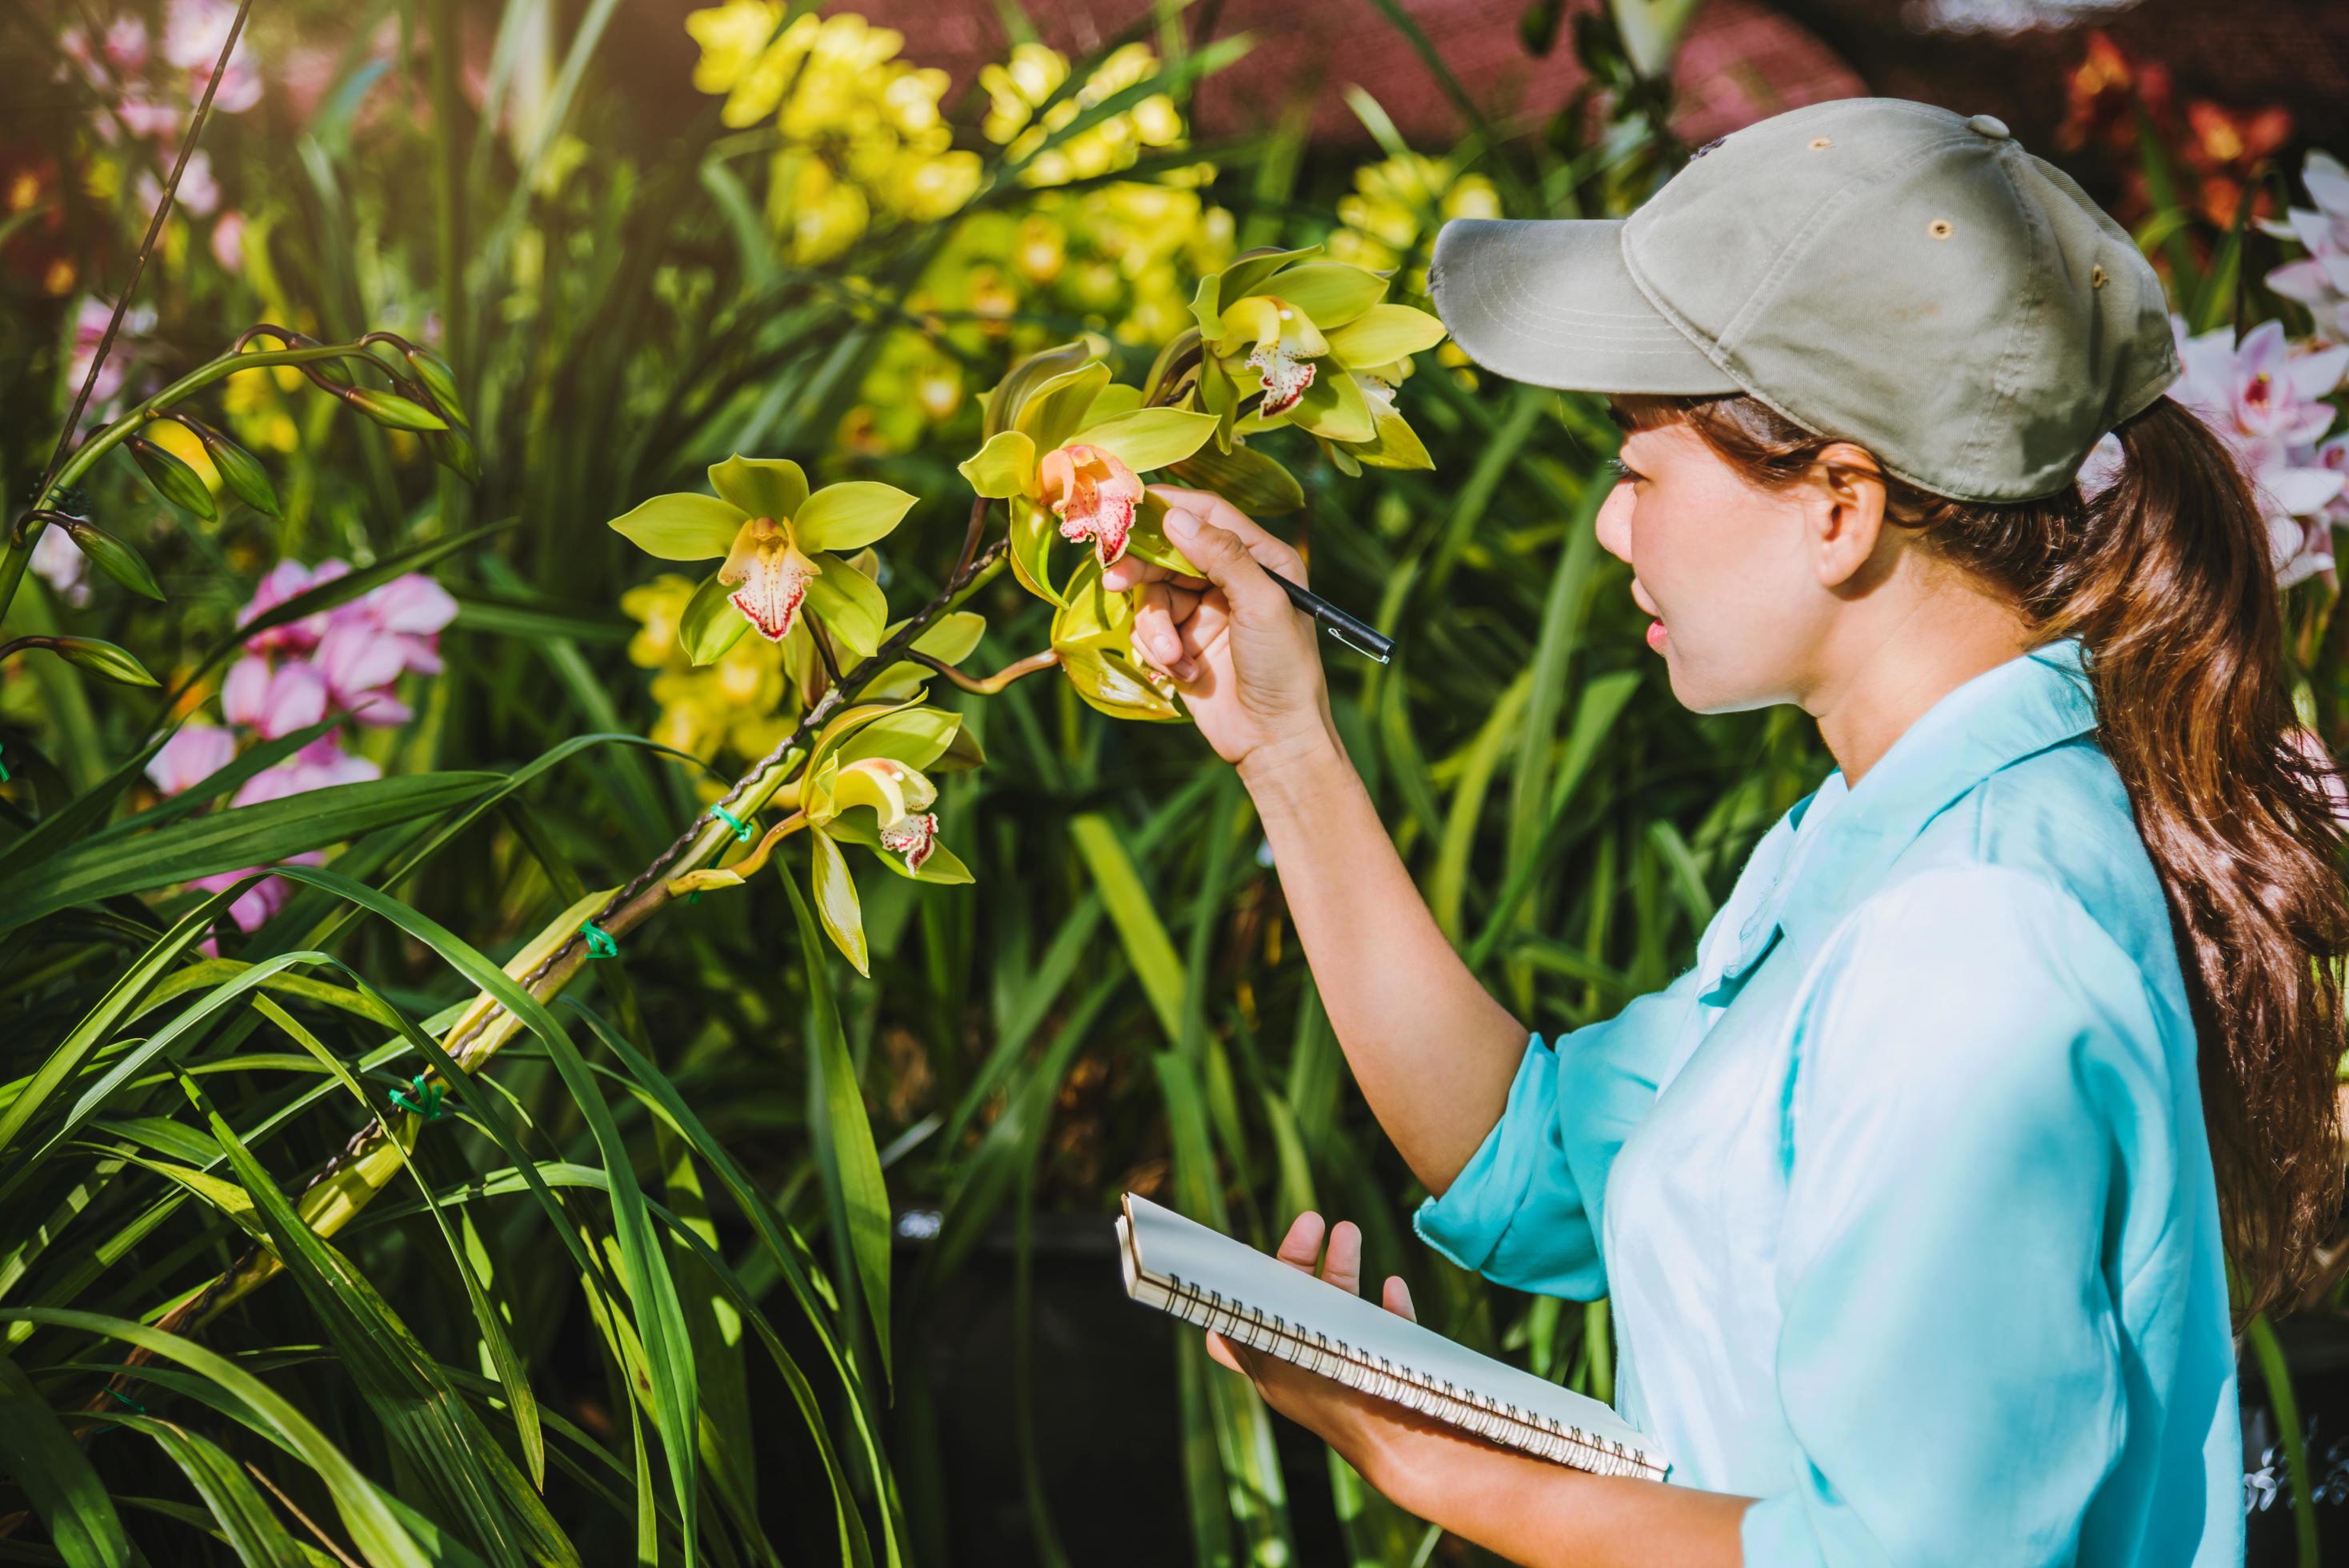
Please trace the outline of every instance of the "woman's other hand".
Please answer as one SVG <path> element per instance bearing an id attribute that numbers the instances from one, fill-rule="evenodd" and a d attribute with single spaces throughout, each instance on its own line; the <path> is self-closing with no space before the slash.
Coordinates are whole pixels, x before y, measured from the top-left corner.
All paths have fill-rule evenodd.
<path id="1" fill-rule="evenodd" d="M 1150 491 L 1166 503 L 1166 534 L 1205 576 L 1174 573 L 1129 553 L 1103 572 L 1102 585 L 1113 593 L 1142 585 L 1134 625 L 1134 652 L 1177 680 L 1196 726 L 1219 756 L 1237 766 L 1324 743 L 1336 744 L 1313 619 L 1292 604 L 1271 575 L 1275 573 L 1306 587 L 1306 568 L 1295 550 L 1213 492 L 1156 484 Z"/>
<path id="2" fill-rule="evenodd" d="M 1371 1484 L 1397 1500 L 1417 1445 L 1432 1440 L 1489 1447 L 1484 1440 L 1400 1404 L 1351 1387 L 1333 1378 L 1237 1343 L 1213 1330 L 1205 1337 L 1209 1356 L 1224 1366 L 1248 1376 L 1271 1408 L 1318 1433 Z M 1350 1221 L 1327 1229 L 1327 1257 L 1323 1258 L 1324 1221 L 1309 1210 L 1299 1213 L 1276 1254 L 1282 1262 L 1353 1294 L 1360 1294 L 1361 1233 Z M 1388 1275 L 1383 1284 L 1381 1301 L 1387 1310 L 1415 1322 L 1409 1289 L 1401 1276 Z"/>

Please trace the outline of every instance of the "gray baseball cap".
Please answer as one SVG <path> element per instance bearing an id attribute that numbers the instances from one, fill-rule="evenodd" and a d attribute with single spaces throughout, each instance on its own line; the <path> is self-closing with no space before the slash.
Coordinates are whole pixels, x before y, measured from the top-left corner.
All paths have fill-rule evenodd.
<path id="1" fill-rule="evenodd" d="M 1750 394 L 1815 434 L 1857 441 L 1894 474 L 1940 495 L 1985 502 L 2044 496 L 2069 484 L 2103 433 L 2151 403 L 2181 373 L 2161 282 L 2128 233 L 2061 170 L 2022 148 L 2001 121 L 1899 98 L 1866 98 L 1806 105 L 1710 142 L 1636 211 L 1623 219 L 1452 220 L 1439 231 L 1428 276 L 1437 315 L 1473 361 L 1509 379 L 1546 387 L 1610 393 Z"/>

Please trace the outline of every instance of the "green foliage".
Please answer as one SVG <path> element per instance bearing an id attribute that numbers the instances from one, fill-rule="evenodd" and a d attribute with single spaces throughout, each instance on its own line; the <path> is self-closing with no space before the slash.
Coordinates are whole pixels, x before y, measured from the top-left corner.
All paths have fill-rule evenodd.
<path id="1" fill-rule="evenodd" d="M 1302 123 L 1217 147 L 1185 146 L 1159 122 L 1246 42 L 1188 37 L 1174 7 L 1057 77 L 1033 54 L 989 85 L 988 129 L 895 127 L 868 191 L 838 130 L 782 117 L 754 66 L 811 8 L 696 13 L 706 64 L 741 55 L 689 126 L 648 131 L 605 36 L 617 6 L 503 5 L 479 111 L 461 92 L 459 7 L 415 7 L 420 52 L 343 54 L 314 114 L 278 146 L 229 123 L 248 182 L 242 272 L 166 249 L 177 343 L 237 342 L 79 446 L 44 501 L 107 577 L 78 608 L 8 551 L 0 711 L 0 1510 L 66 1562 L 450 1563 L 945 1561 L 930 1343 L 983 1254 L 1008 1246 L 1019 1266 L 1016 1444 L 1044 1558 L 1072 1498 L 1049 1491 L 1028 1264 L 1039 1211 L 1106 1215 L 1133 1185 L 1268 1246 L 1304 1203 L 1361 1223 L 1371 1273 L 1402 1272 L 1433 1326 L 1604 1397 L 1613 1380 L 1605 1313 L 1503 1299 L 1414 1246 L 1401 1218 L 1419 1194 L 1360 1101 L 1290 931 L 1247 797 L 1131 647 L 1132 598 L 1100 588 L 1106 538 L 1071 542 L 1054 475 L 1094 462 L 1218 490 L 1311 552 L 1315 588 L 1398 638 L 1390 665 L 1330 657 L 1334 719 L 1444 928 L 1497 996 L 1547 1034 L 1601 1019 L 1675 973 L 1748 846 L 1827 765 L 1796 714 L 1689 716 L 1656 677 L 1621 565 L 1591 534 L 1615 434 L 1592 399 L 1482 385 L 1424 311 L 1426 252 L 1445 216 L 1626 211 L 1678 163 L 1649 67 L 1688 7 L 1653 5 L 1636 37 L 1578 15 L 1575 45 L 1620 88 L 1608 128 L 1503 139 L 1398 5 L 1380 3 L 1463 111 L 1458 155 L 1414 154 L 1365 96 L 1352 99 L 1389 156 L 1360 171 L 1304 145 Z M 413 723 L 367 729 L 332 717 L 258 744 L 190 790 L 159 798 L 144 771 L 239 655 L 417 572 L 459 601 Z M 1430 1535 L 1340 1465 L 1283 1470 L 1268 1411 L 1184 1336 L 1174 1387 L 1134 1390 L 1137 1411 L 1183 1422 L 1184 1482 L 1199 1561 L 1296 1561 L 1299 1513 L 1334 1511 L 1355 1563 L 1424 1562 Z M 341 726 L 385 777 L 237 805 L 243 786 Z M 780 636 L 733 602 L 797 555 L 820 569 Z M 357 562 L 239 624 L 235 611 L 273 561 Z M 41 480 L 69 388 L 33 436 L 0 438 L 0 492 Z M 0 335 L 1 384 L 58 385 L 57 344 Z M 1165 211 L 1181 242 L 1124 271 L 1102 236 Z M 254 876 L 187 885 L 274 863 L 292 895 L 251 932 L 229 918 Z M 1289 410 L 1262 411 L 1275 366 L 1317 366 Z M 1146 503 L 1123 548 L 1180 562 Z M 936 1210 L 930 1242 L 897 1246 L 894 1215 Z M 144 232 L 129 201 L 86 249 Z"/>

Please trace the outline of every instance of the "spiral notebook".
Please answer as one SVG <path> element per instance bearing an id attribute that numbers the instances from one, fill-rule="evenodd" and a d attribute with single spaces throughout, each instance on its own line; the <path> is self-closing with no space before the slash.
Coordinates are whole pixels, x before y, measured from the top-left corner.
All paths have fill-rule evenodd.
<path id="1" fill-rule="evenodd" d="M 1129 1296 L 1237 1342 L 1333 1377 L 1351 1387 L 1402 1404 L 1493 1440 L 1568 1466 L 1601 1474 L 1662 1480 L 1670 1465 L 1661 1450 L 1608 1406 L 1472 1350 L 1404 1317 L 1129 1191 L 1116 1222 L 1123 1282 Z"/>

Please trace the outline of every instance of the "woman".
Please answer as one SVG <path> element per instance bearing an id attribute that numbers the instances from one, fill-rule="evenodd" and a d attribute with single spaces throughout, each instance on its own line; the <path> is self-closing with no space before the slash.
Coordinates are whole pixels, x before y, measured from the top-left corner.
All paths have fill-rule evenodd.
<path id="1" fill-rule="evenodd" d="M 1267 574 L 1306 580 L 1297 553 L 1215 496 L 1168 487 L 1168 531 L 1204 577 L 1122 561 L 1107 583 L 1145 585 L 1136 645 L 1181 683 L 1201 731 L 1250 788 L 1321 996 L 1367 1101 L 1430 1192 L 1415 1229 L 1451 1259 L 1516 1288 L 1611 1301 L 1622 1354 L 1618 1403 L 1674 1460 L 1665 1483 L 1593 1477 L 1486 1444 L 1212 1335 L 1209 1349 L 1410 1511 L 1524 1563 L 2221 1563 L 2241 1559 L 2241 1460 L 2227 1269 L 2245 1312 L 2290 1288 L 2341 1196 L 2333 1089 L 2349 924 L 2323 788 L 2293 741 L 2266 536 L 2243 475 L 2193 416 L 2161 394 L 2179 370 L 2159 282 L 2123 230 L 1995 121 L 1898 100 L 1861 98 L 1795 109 L 1713 144 L 1628 221 L 1453 222 L 1438 236 L 1430 291 L 1457 342 L 1477 362 L 1520 381 L 1605 393 L 1627 438 L 1597 531 L 1623 561 L 1675 697 L 1706 714 L 1793 702 L 1816 717 L 1837 768 L 1764 837 L 1681 977 L 1609 1019 L 1546 1040 L 1482 990 L 1430 918 L 1336 737 L 1311 630 Z M 1356 1289 L 1360 1233 L 1305 1213 L 1279 1255 Z M 2123 452 L 2116 480 L 2087 496 L 2076 476 L 2106 430 Z"/>

